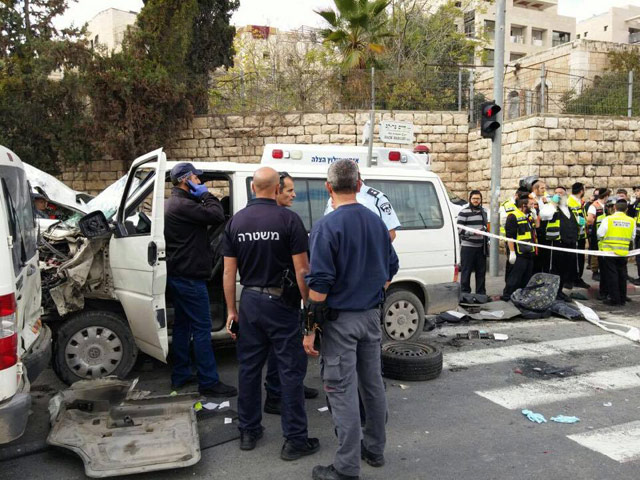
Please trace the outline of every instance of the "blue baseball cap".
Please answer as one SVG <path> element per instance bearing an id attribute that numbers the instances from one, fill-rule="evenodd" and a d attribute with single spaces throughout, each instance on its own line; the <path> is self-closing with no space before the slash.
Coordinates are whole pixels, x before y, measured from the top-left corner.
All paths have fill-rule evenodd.
<path id="1" fill-rule="evenodd" d="M 184 178 L 193 174 L 197 176 L 202 175 L 204 171 L 196 169 L 192 163 L 182 162 L 177 164 L 171 169 L 170 176 L 173 181 L 180 181 L 184 180 Z"/>

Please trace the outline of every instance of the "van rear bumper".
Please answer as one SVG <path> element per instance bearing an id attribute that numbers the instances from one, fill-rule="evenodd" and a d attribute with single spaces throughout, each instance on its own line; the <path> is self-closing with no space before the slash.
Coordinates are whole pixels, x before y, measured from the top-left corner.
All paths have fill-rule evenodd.
<path id="1" fill-rule="evenodd" d="M 42 372 L 50 363 L 52 352 L 52 334 L 50 329 L 47 325 L 43 325 L 40 334 L 32 346 L 27 354 L 23 357 L 22 361 L 26 369 L 28 378 L 30 383 L 34 382 Z"/>
<path id="2" fill-rule="evenodd" d="M 427 294 L 427 309 L 426 314 L 438 314 L 448 310 L 452 310 L 456 309 L 459 303 L 461 284 L 457 282 L 450 282 L 448 283 L 425 285 L 425 289 Z"/>
<path id="3" fill-rule="evenodd" d="M 7 443 L 19 438 L 24 432 L 26 428 L 31 402 L 30 393 L 16 393 L 8 402 L 0 404 L 0 444 Z"/>

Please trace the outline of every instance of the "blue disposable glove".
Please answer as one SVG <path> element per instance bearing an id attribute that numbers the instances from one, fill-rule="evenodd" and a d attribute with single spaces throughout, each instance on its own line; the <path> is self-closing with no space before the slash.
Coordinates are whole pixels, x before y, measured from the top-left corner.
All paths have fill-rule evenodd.
<path id="1" fill-rule="evenodd" d="M 578 218 L 578 223 L 580 227 L 584 227 L 586 225 L 586 221 L 584 217 L 580 216 Z"/>
<path id="2" fill-rule="evenodd" d="M 208 188 L 203 184 L 196 184 L 189 180 L 187 183 L 188 183 L 190 190 L 191 194 L 195 196 L 196 198 L 200 198 L 206 193 L 208 193 Z"/>
<path id="3" fill-rule="evenodd" d="M 571 416 L 557 415 L 559 416 L 551 417 L 552 422 L 553 421 L 559 423 L 576 423 L 580 421 L 579 417 Z"/>
<path id="4" fill-rule="evenodd" d="M 526 409 L 523 409 L 522 412 L 530 421 L 537 423 L 546 423 L 547 421 L 543 415 L 538 413 L 535 413 L 530 410 Z"/>

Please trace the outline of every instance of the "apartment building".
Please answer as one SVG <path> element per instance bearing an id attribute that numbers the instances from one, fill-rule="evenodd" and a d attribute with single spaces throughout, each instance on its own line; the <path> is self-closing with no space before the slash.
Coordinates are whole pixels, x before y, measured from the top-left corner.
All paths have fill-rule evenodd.
<path id="1" fill-rule="evenodd" d="M 576 25 L 576 18 L 558 14 L 558 0 L 506 0 L 505 48 L 505 63 L 512 63 L 525 56 L 539 52 L 571 41 L 575 39 Z M 467 36 L 477 38 L 485 37 L 488 42 L 484 54 L 478 61 L 482 60 L 486 66 L 492 66 L 494 55 L 493 39 L 495 30 L 496 14 L 495 2 L 491 2 L 484 0 L 475 0 L 466 5 L 462 6 L 464 14 L 463 27 Z"/>
<path id="2" fill-rule="evenodd" d="M 101 48 L 107 51 L 119 51 L 126 31 L 127 27 L 134 24 L 137 16 L 137 12 L 131 11 L 126 11 L 114 8 L 109 8 L 99 13 L 89 20 L 87 27 L 88 32 L 87 36 L 90 42 L 92 48 Z"/>
<path id="3" fill-rule="evenodd" d="M 576 28 L 576 39 L 582 39 L 604 41 L 620 43 L 640 44 L 640 6 L 628 5 L 624 7 L 612 7 L 606 12 L 578 22 Z"/>

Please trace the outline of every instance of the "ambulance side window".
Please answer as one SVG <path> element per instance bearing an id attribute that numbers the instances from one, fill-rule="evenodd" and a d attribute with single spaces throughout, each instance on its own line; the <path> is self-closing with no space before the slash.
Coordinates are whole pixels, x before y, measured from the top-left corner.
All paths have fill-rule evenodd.
<path id="1" fill-rule="evenodd" d="M 444 218 L 436 190 L 432 182 L 394 181 L 386 181 L 367 179 L 367 185 L 383 192 L 389 199 L 396 213 L 401 224 L 400 230 L 423 229 L 438 229 L 444 227 Z"/>

